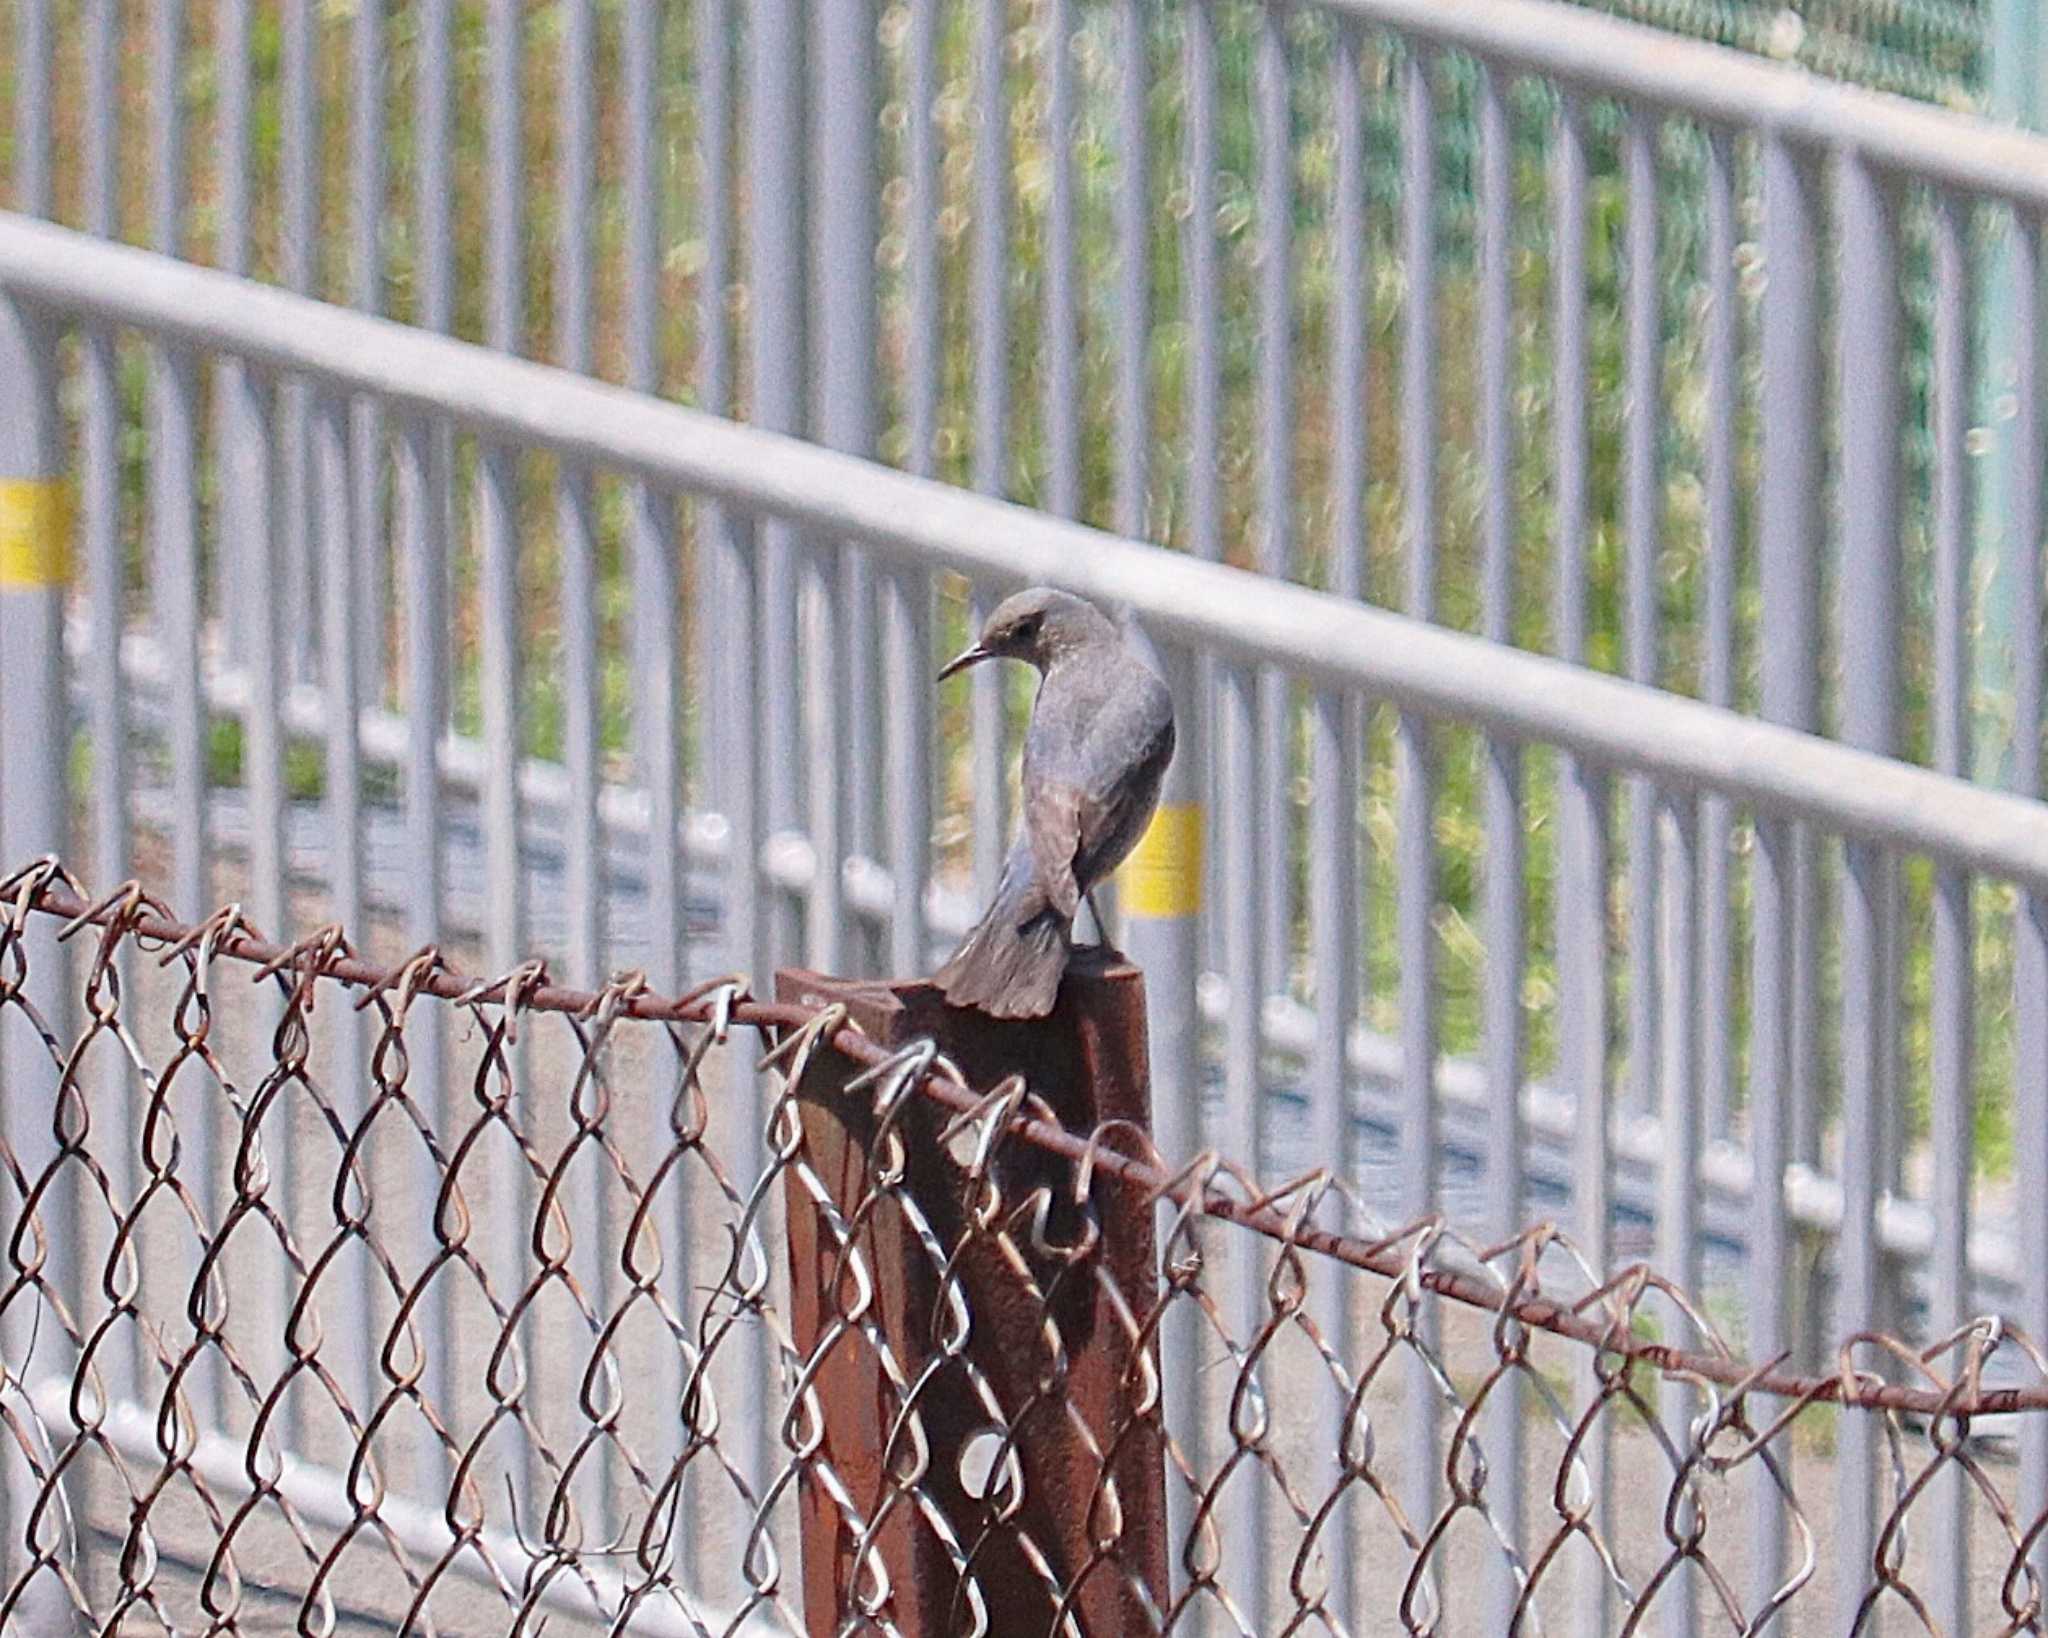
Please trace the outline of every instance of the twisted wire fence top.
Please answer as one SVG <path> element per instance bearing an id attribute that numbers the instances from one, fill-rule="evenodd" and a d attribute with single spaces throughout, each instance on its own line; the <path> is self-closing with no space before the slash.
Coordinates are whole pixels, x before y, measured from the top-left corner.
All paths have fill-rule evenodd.
<path id="1" fill-rule="evenodd" d="M 1660 1601 L 1695 1597 L 1724 1630 L 1758 1631 L 1815 1580 L 1827 1538 L 1794 1473 L 1829 1456 L 1813 1407 L 1883 1417 L 1891 1457 L 1874 1562 L 1828 1567 L 1927 1619 L 1908 1522 L 1957 1508 L 2002 1632 L 2040 1631 L 2042 1594 L 2029 1559 L 2048 1518 L 2023 1515 L 1996 1416 L 2048 1409 L 2048 1360 L 2035 1340 L 1989 1317 L 1922 1347 L 1875 1333 L 1844 1339 L 1827 1374 L 1741 1357 L 1700 1301 L 1641 1265 L 1607 1276 L 1549 1224 L 1482 1247 L 1435 1218 L 1383 1228 L 1326 1169 L 1270 1187 L 1226 1156 L 1169 1165 L 1129 1123 L 1071 1132 L 1022 1078 L 976 1089 L 927 1041 L 892 1051 L 861 1033 L 842 1008 L 766 1003 L 729 978 L 669 998 L 627 973 L 592 993 L 561 988 L 538 962 L 476 981 L 427 948 L 392 966 L 367 960 L 337 926 L 276 946 L 231 907 L 186 926 L 134 882 L 96 899 L 48 859 L 0 880 L 0 1017 L 9 1090 L 0 1142 L 0 1627 L 55 1601 L 97 1631 L 273 1630 L 280 1601 L 302 1633 L 328 1633 L 351 1616 L 420 1631 L 817 1629 L 816 1513 L 835 1520 L 837 1621 L 889 1631 L 911 1590 L 891 1575 L 907 1540 L 948 1574 L 958 1630 L 1002 1630 L 984 1584 L 1006 1553 L 1042 1585 L 1052 1628 L 1079 1631 L 1104 1584 L 1151 1630 L 1468 1630 L 1457 1592 L 1477 1570 L 1513 1578 L 1517 1630 L 1569 1630 L 1561 1590 L 1573 1577 L 1602 1580 L 1636 1624 Z M 1083 1552 L 1061 1554 L 1026 1509 L 1051 1423 L 1082 1454 Z M 1163 1452 L 1173 1533 L 1162 1585 L 1136 1538 L 1132 1452 Z M 1787 1568 L 1759 1580 L 1743 1549 L 1741 1475 L 1783 1499 L 1791 1532 Z M 1423 1371 L 1443 1412 L 1425 1460 L 1379 1445 L 1393 1382 Z M 872 1370 L 881 1434 L 856 1460 L 825 1378 L 855 1357 Z M 975 1310 L 976 1265 L 1006 1268 L 1030 1298 L 1024 1346 L 991 1361 L 1000 1315 Z M 900 1313 L 875 1252 L 885 1218 L 929 1261 L 930 1312 Z M 863 1109 L 857 1176 L 834 1174 L 805 1107 Z M 1089 1425 L 1069 1373 L 1099 1350 L 1122 1362 L 1108 1425 Z M 1489 1472 L 1486 1430 L 1503 1413 L 1531 1426 L 1527 1474 Z M 51 932 L 88 949 L 71 1031 L 47 966 Z M 411 1085 L 406 1043 L 425 1027 L 449 1032 L 449 1086 Z M 1139 1280 L 1117 1274 L 1104 1240 L 1157 1221 L 1157 1255 Z M 1199 1426 L 1164 1426 L 1159 1375 L 1197 1368 Z M 913 1187 L 908 1156 L 921 1143 L 946 1151 L 957 1199 Z M 934 1411 L 949 1382 L 986 1422 L 959 1450 Z M 791 1291 L 799 1237 L 823 1260 L 816 1290 Z M 1225 1549 L 1246 1515 L 1266 1520 L 1250 1565 Z M 760 1031 L 766 1056 L 737 1059 L 736 1027 Z M 1366 1620 L 1352 1562 L 1377 1565 Z M 1076 1326 L 1077 1290 L 1110 1328 Z M 258 987 L 225 984 L 222 960 L 245 966 Z"/>

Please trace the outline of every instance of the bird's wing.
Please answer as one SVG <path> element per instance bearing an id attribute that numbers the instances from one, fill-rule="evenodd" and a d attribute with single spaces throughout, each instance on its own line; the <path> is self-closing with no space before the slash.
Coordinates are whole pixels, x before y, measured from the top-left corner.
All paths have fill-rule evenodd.
<path id="1" fill-rule="evenodd" d="M 1163 774 L 1173 752 L 1174 732 L 1171 717 L 1166 718 L 1119 777 L 1109 782 L 1104 800 L 1084 806 L 1074 871 L 1081 889 L 1086 892 L 1124 861 L 1147 825 L 1156 806 Z"/>
<path id="2" fill-rule="evenodd" d="M 1050 903 L 1069 920 L 1077 913 L 1081 893 L 1073 870 L 1080 846 L 1087 797 L 1075 785 L 1043 778 L 1028 783 L 1024 824 L 1042 887 Z"/>
<path id="3" fill-rule="evenodd" d="M 1024 759 L 1024 827 L 1046 902 L 1071 919 L 1083 893 L 1121 860 L 1151 812 L 1172 742 L 1172 700 L 1155 676 L 1118 652 L 1091 670 L 1068 670 L 1048 679 L 1036 701 Z"/>

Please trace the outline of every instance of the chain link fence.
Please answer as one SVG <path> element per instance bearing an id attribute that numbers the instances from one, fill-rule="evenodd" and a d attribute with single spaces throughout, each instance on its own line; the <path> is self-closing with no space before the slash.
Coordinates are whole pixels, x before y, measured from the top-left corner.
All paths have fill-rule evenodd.
<path id="1" fill-rule="evenodd" d="M 1818 1630 L 1828 1591 L 1947 1630 L 2040 1632 L 2042 1588 L 2031 1558 L 2047 1520 L 2017 1513 L 2007 1427 L 2048 1410 L 2048 1357 L 1994 1317 L 1922 1344 L 1874 1334 L 1847 1338 L 1822 1377 L 1738 1356 L 1701 1300 L 1640 1266 L 1606 1274 L 1549 1225 L 1479 1247 L 1439 1220 L 1373 1225 L 1328 1171 L 1269 1186 L 1213 1153 L 1170 1167 L 1129 1120 L 1076 1131 L 1022 1078 L 974 1089 L 928 1037 L 891 1045 L 858 1027 L 858 1005 L 758 1001 L 728 981 L 668 999 L 629 973 L 591 995 L 562 990 L 538 963 L 476 982 L 427 949 L 393 966 L 367 960 L 335 926 L 279 949 L 230 908 L 185 927 L 135 883 L 95 902 L 50 860 L 0 881 L 0 998 L 7 1123 L 0 1149 L 0 1456 L 6 1529 L 0 1624 L 8 1632 L 680 1632 L 1578 1631 L 1564 1604 L 1595 1580 L 1632 1631 L 1654 1611 L 1694 1605 L 1710 1631 Z M 1831 1419 L 1877 1417 L 1888 1445 L 1873 1563 L 1831 1555 Z M 1762 1576 L 1747 1522 L 1759 1489 L 1788 1504 L 1787 1569 Z M 1916 1589 L 1956 1551 L 1970 1555 L 1969 1607 L 1942 1617 Z M 430 1021 L 450 1038 L 447 1084 L 414 1084 L 407 1047 Z M 1489 1432 L 1510 1416 L 1526 1427 L 1524 1472 L 1489 1468 Z M 1166 1426 L 1162 1379 L 1199 1372 L 1196 1425 Z M 1434 1386 L 1435 1418 L 1404 1419 L 1392 1384 L 1418 1371 Z"/>

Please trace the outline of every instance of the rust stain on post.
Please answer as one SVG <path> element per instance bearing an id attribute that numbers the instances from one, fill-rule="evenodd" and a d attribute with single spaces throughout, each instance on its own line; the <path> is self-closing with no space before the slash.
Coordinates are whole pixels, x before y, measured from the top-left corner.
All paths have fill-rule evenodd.
<path id="1" fill-rule="evenodd" d="M 1015 1516 L 965 1489 L 961 1453 L 991 1421 L 960 1364 L 944 1365 L 916 1391 L 915 1406 L 930 1452 L 923 1484 L 967 1554 L 994 1633 L 1019 1637 L 1052 1632 L 1060 1595 L 1080 1583 L 1068 1609 L 1083 1634 L 1117 1635 L 1151 1628 L 1134 1581 L 1163 1609 L 1167 1584 L 1164 1449 L 1128 1326 L 1100 1285 L 1106 1273 L 1142 1324 L 1157 1299 L 1154 1217 L 1124 1191 L 1098 1186 L 1093 1193 L 1103 1241 L 1085 1258 L 1070 1253 L 1089 1239 L 1070 1161 L 1021 1144 L 1005 1145 L 994 1166 L 1004 1200 L 999 1224 L 978 1234 L 969 1222 L 967 1172 L 939 1143 L 947 1112 L 913 1097 L 901 1115 L 906 1171 L 901 1185 L 949 1255 L 969 1240 L 954 1264 L 972 1322 L 965 1353 L 989 1384 L 1014 1435 L 1026 1482 Z M 1020 1073 L 1071 1130 L 1085 1133 L 1112 1119 L 1151 1128 L 1143 976 L 1132 966 L 1075 966 L 1050 1017 L 1006 1022 L 950 1007 L 928 982 L 860 983 L 793 970 L 777 974 L 777 1000 L 802 1005 L 843 1002 L 860 1028 L 886 1048 L 930 1037 L 977 1087 Z M 908 1470 L 915 1447 L 899 1416 L 904 1396 L 864 1337 L 841 1334 L 815 1375 L 825 1421 L 820 1459 L 831 1466 L 865 1521 L 892 1507 L 876 1538 L 890 1584 L 888 1614 L 905 1638 L 931 1638 L 968 1629 L 958 1576 L 936 1532 L 888 1477 Z M 886 1191 L 860 1220 L 856 1244 L 877 1285 L 873 1319 L 905 1383 L 917 1384 L 945 1351 L 941 1275 L 895 1195 Z M 815 1059 L 799 1089 L 807 1156 L 841 1214 L 851 1219 L 877 1186 L 873 1094 L 842 1090 L 861 1067 L 828 1050 Z M 813 1632 L 834 1633 L 878 1587 L 856 1564 L 857 1536 L 823 1484 L 805 1482 L 801 1500 L 806 1621 Z M 854 1304 L 852 1278 L 819 1208 L 797 1187 L 786 1191 L 795 1345 L 806 1358 Z M 1050 1212 L 1038 1247 L 1028 1219 L 1012 1217 L 1042 1187 Z M 1114 1475 L 1115 1512 L 1105 1498 L 1103 1457 Z"/>

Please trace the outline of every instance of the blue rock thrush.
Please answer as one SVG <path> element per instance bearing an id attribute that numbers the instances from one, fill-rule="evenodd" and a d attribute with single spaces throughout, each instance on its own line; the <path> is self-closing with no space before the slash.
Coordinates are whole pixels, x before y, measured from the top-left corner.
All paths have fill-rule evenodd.
<path id="1" fill-rule="evenodd" d="M 991 613 L 977 642 L 941 669 L 940 680 L 988 659 L 1023 660 L 1043 673 L 1023 751 L 1023 821 L 990 907 L 935 978 L 950 1003 L 1001 1018 L 1038 1018 L 1051 1012 L 1071 952 L 1073 920 L 1086 897 L 1101 937 L 1107 939 L 1091 890 L 1126 858 L 1150 821 L 1176 741 L 1171 694 L 1161 679 L 1130 649 L 1110 620 L 1080 598 L 1046 587 L 1012 595 Z"/>

